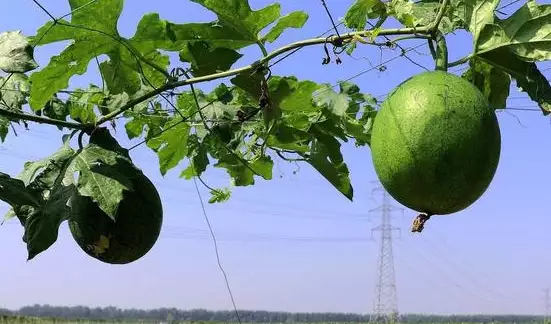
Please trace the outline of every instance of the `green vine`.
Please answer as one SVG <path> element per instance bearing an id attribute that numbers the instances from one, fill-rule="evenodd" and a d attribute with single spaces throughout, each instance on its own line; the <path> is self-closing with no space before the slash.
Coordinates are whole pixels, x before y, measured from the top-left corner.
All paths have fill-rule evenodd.
<path id="1" fill-rule="evenodd" d="M 110 216 L 127 189 L 114 178 L 124 173 L 121 162 L 129 159 L 106 130 L 115 120 L 123 119 L 128 139 L 140 141 L 128 150 L 144 144 L 157 154 L 161 175 L 180 167 L 183 179 L 197 179 L 212 192 L 211 203 L 226 201 L 230 196 L 230 189 L 218 189 L 209 185 L 203 176 L 209 167 L 225 169 L 233 186 L 252 186 L 258 178 L 271 181 L 275 158 L 291 163 L 306 163 L 316 170 L 344 196 L 352 201 L 354 194 L 348 167 L 341 151 L 341 144 L 351 141 L 357 146 L 370 146 L 371 128 L 380 103 L 349 80 L 334 85 L 299 79 L 294 76 L 273 75 L 271 68 L 302 48 L 319 46 L 320 63 L 346 63 L 345 53 L 351 56 L 359 45 L 376 46 L 382 50 L 399 48 L 398 58 L 405 56 L 411 63 L 418 64 L 407 55 L 416 48 L 402 48 L 404 42 L 420 40 L 430 48 L 437 71 L 468 64 L 464 77 L 480 89 L 492 107 L 505 108 L 512 80 L 547 114 L 551 111 L 551 86 L 535 62 L 551 60 L 549 35 L 551 31 L 548 6 L 529 0 L 507 18 L 496 18 L 499 0 L 383 1 L 351 0 L 342 23 L 336 25 L 326 4 L 325 9 L 331 20 L 332 29 L 318 37 L 295 41 L 270 51 L 269 46 L 285 33 L 302 28 L 308 21 L 308 12 L 294 11 L 282 16 L 279 3 L 252 10 L 248 0 L 191 0 L 217 16 L 216 20 L 203 23 L 176 23 L 161 19 L 157 13 L 145 14 L 139 22 L 134 36 L 126 38 L 118 34 L 117 25 L 123 9 L 124 0 L 96 3 L 85 0 L 71 0 L 71 15 L 54 17 L 29 38 L 17 32 L 0 33 L 0 69 L 10 75 L 0 78 L 0 140 L 6 140 L 12 123 L 33 122 L 75 131 L 68 138 L 79 132 L 79 149 L 74 151 L 66 140 L 58 152 L 43 160 L 26 163 L 18 177 L 0 176 L 0 198 L 13 206 L 11 216 L 45 222 L 46 226 L 36 226 L 24 221 L 29 238 L 30 256 L 40 252 L 54 243 L 58 224 L 67 217 L 66 194 L 89 195 Z M 473 36 L 473 52 L 460 59 L 449 63 L 447 35 L 462 29 Z M 80 89 L 69 89 L 71 77 L 84 73 L 92 60 L 96 61 L 103 85 Z M 71 44 L 39 69 L 33 58 L 34 51 L 61 40 Z M 249 46 L 259 47 L 262 56 L 249 64 L 234 66 Z M 95 174 L 91 165 L 108 164 L 111 177 Z M 226 79 L 209 92 L 198 89 L 197 84 Z M 56 168 L 76 152 L 78 156 L 67 169 Z M 65 179 L 41 188 L 36 179 Z M 85 134 L 106 142 L 84 144 L 81 137 Z M 65 172 L 80 173 L 79 183 L 71 183 Z M 111 189 L 112 195 L 99 196 L 103 186 Z M 166 53 L 179 54 L 179 62 L 172 62 Z M 391 20 L 400 22 L 399 28 L 387 28 Z M 56 190 L 55 202 L 44 193 Z M 386 66 L 379 64 L 366 71 L 383 70 Z M 51 203 L 61 212 L 49 214 Z M 189 162 L 187 167 L 180 166 L 183 161 Z M 34 237 L 33 231 L 44 231 Z M 107 56 L 103 63 L 97 58 Z"/>

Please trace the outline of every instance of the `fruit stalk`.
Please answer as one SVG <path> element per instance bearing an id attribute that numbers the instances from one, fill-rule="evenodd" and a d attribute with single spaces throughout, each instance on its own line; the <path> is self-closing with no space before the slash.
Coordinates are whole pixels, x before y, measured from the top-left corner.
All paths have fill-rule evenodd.
<path id="1" fill-rule="evenodd" d="M 436 38 L 436 70 L 445 71 L 447 71 L 448 67 L 448 53 L 446 41 L 445 36 L 439 31 L 437 31 Z"/>

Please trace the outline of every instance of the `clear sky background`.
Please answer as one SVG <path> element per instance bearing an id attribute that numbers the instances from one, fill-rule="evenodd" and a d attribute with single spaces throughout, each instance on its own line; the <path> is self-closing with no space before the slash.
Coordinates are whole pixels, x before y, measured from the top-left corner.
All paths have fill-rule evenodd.
<path id="1" fill-rule="evenodd" d="M 499 313 L 542 314 L 544 309 L 543 288 L 551 283 L 551 224 L 549 200 L 551 177 L 549 172 L 551 123 L 526 96 L 513 87 L 508 105 L 516 110 L 498 113 L 503 139 L 501 161 L 493 182 L 482 198 L 469 208 L 456 214 L 431 219 L 422 235 L 414 235 L 408 231 L 415 212 L 406 209 L 393 217 L 393 224 L 403 229 L 393 244 L 399 311 L 419 313 Z M 377 236 L 371 237 L 371 229 L 379 224 L 380 215 L 368 212 L 379 205 L 380 199 L 372 196 L 374 174 L 369 149 L 345 145 L 344 154 L 350 170 L 355 193 L 355 202 L 348 201 L 308 165 L 300 165 L 300 171 L 294 176 L 295 166 L 279 161 L 274 168 L 274 181 L 259 181 L 255 187 L 236 188 L 230 202 L 220 205 L 209 205 L 207 211 L 219 240 L 221 258 L 228 275 L 238 308 L 291 311 L 324 311 L 369 313 L 372 309 L 375 288 L 378 247 Z M 26 248 L 21 239 L 22 229 L 15 220 L 0 228 L 0 307 L 16 308 L 30 304 L 109 306 L 147 308 L 160 307 L 230 309 L 231 303 L 214 252 L 193 183 L 178 178 L 180 167 L 161 178 L 155 154 L 143 146 L 131 152 L 133 159 L 156 184 L 163 200 L 165 219 L 161 237 L 151 252 L 137 262 L 123 266 L 107 265 L 89 257 L 77 247 L 64 223 L 57 244 L 33 260 L 26 263 Z M 299 78 L 334 84 L 398 55 L 399 51 L 362 47 L 352 58 L 342 55 L 343 65 L 321 66 L 324 50 L 319 46 L 301 50 L 272 69 L 275 75 L 295 75 Z M 25 161 L 43 158 L 61 146 L 61 135 L 55 127 L 32 124 L 28 132 L 19 127 L 17 139 L 11 133 L 8 141 L 0 146 L 0 170 L 12 174 L 19 173 Z M 190 1 L 150 0 L 127 1 L 119 25 L 120 34 L 130 37 L 143 13 L 158 12 L 162 18 L 176 22 L 211 21 L 216 16 Z M 424 70 L 402 57 L 391 61 L 384 72 L 370 71 L 354 79 L 364 92 L 381 97 L 406 78 Z M 287 31 L 269 50 L 293 41 L 317 36 L 329 29 L 330 23 L 319 0 L 281 0 L 282 11 L 304 10 L 311 15 L 304 29 Z M 19 29 L 30 36 L 50 18 L 31 1 L 4 1 L 0 15 L 0 31 Z M 471 38 L 463 32 L 449 39 L 450 61 L 460 58 L 471 49 Z M 36 58 L 42 67 L 67 44 L 59 43 L 38 48 Z M 85 86 L 91 82 L 98 84 L 97 70 L 91 61 L 89 74 L 72 78 L 72 87 Z M 43 0 L 42 4 L 56 17 L 69 12 L 67 1 Z M 426 46 L 422 45 L 408 57 L 430 69 L 434 68 Z M 327 0 L 335 18 L 341 18 L 353 0 Z M 211 170 L 205 178 L 212 185 L 226 185 L 228 180 L 223 171 Z M 261 55 L 256 48 L 250 48 L 236 66 L 248 64 Z M 116 136 L 126 147 L 131 145 L 120 123 Z M 255 10 L 268 4 L 273 0 L 250 0 Z M 401 43 L 406 48 L 419 45 L 420 40 Z M 504 10 L 511 13 L 521 4 L 516 4 Z M 7 204 L 1 204 L 0 213 L 7 211 Z"/>

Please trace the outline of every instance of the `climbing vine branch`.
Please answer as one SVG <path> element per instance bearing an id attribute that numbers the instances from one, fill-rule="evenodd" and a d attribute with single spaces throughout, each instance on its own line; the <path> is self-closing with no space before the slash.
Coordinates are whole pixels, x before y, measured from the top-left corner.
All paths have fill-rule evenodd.
<path id="1" fill-rule="evenodd" d="M 163 93 L 181 87 L 206 82 L 237 75 L 246 72 L 256 70 L 262 65 L 279 56 L 299 48 L 330 43 L 338 47 L 342 47 L 347 42 L 364 37 L 373 37 L 373 30 L 363 30 L 361 31 L 353 32 L 336 35 L 327 38 L 321 37 L 294 42 L 268 53 L 264 46 L 260 46 L 263 53 L 263 57 L 252 64 L 222 72 L 197 77 L 174 81 L 172 78 L 167 78 L 167 83 L 137 98 L 130 100 L 125 104 L 119 108 L 102 116 L 93 125 L 53 119 L 2 109 L 0 109 L 0 115 L 9 119 L 16 120 L 24 120 L 64 127 L 71 129 L 86 129 L 99 126 L 115 118 L 136 105 Z M 405 35 L 414 35 L 398 38 L 401 40 L 414 37 L 419 38 L 432 38 L 436 40 L 438 36 L 438 27 L 444 16 L 446 8 L 449 4 L 449 0 L 443 0 L 436 17 L 434 21 L 429 25 L 416 28 L 402 28 L 384 29 L 376 32 L 376 36 Z M 169 76 L 167 71 L 161 70 L 164 75 Z M 399 40 L 393 40 L 392 43 Z M 374 45 L 380 45 L 375 42 Z"/>

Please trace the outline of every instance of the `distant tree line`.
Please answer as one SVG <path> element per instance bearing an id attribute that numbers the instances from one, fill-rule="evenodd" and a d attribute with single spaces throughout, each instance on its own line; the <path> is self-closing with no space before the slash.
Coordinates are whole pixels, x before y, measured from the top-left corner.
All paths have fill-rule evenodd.
<path id="1" fill-rule="evenodd" d="M 213 311 L 202 309 L 183 310 L 172 308 L 163 308 L 146 310 L 142 309 L 122 309 L 115 307 L 98 307 L 94 308 L 83 306 L 66 307 L 62 306 L 37 305 L 23 307 L 15 311 L 0 308 L 0 315 L 12 315 L 38 317 L 44 317 L 64 319 L 113 320 L 144 320 L 163 321 L 168 319 L 178 321 L 207 322 L 237 322 L 237 314 L 233 311 Z M 343 323 L 364 323 L 369 321 L 369 315 L 349 313 L 297 313 L 269 311 L 240 310 L 239 315 L 242 322 L 251 323 L 320 323 L 324 322 Z M 512 315 L 434 315 L 412 314 L 403 314 L 399 317 L 401 322 L 414 323 L 531 323 L 544 321 L 542 316 Z"/>

